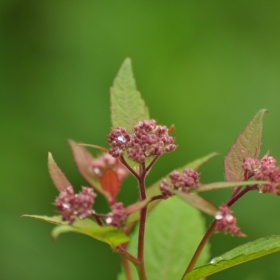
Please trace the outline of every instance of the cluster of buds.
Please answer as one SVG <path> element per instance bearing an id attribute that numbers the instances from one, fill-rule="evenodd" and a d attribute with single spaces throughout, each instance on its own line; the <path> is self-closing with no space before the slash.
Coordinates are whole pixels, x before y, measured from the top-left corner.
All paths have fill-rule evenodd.
<path id="1" fill-rule="evenodd" d="M 67 187 L 67 188 L 60 192 L 59 196 L 55 199 L 55 204 L 58 210 L 62 215 L 62 219 L 65 221 L 69 221 L 69 224 L 71 224 L 75 221 L 75 217 L 78 217 L 80 219 L 84 219 L 92 214 L 92 206 L 94 203 L 94 199 L 96 196 L 92 188 L 82 187 L 82 191 L 77 194 L 74 193 L 72 186 Z"/>
<path id="2" fill-rule="evenodd" d="M 181 190 L 183 192 L 188 192 L 188 188 L 193 188 L 199 184 L 199 177 L 198 172 L 192 169 L 184 169 L 182 173 L 182 174 L 179 172 L 175 170 L 170 173 L 168 175 L 170 179 L 171 183 L 170 183 L 165 179 L 162 180 L 159 186 L 162 193 L 164 197 L 172 195 L 171 191 L 169 191 L 173 189 L 177 190 Z"/>
<path id="3" fill-rule="evenodd" d="M 169 152 L 173 151 L 176 147 L 174 143 L 174 138 L 168 134 L 168 128 L 165 126 L 156 125 L 156 120 L 144 120 L 146 121 L 141 121 L 136 125 L 134 127 L 134 132 L 130 134 L 127 133 L 126 129 L 122 127 L 118 127 L 112 130 L 107 139 L 112 148 L 108 151 L 112 156 L 117 158 L 123 155 L 126 150 L 128 158 L 136 162 L 140 163 L 144 163 L 147 157 L 154 156 L 158 156 L 163 154 Z"/>
<path id="4" fill-rule="evenodd" d="M 233 211 L 230 210 L 226 204 L 223 204 L 219 209 L 215 216 L 216 222 L 216 228 L 218 232 L 224 231 L 238 236 L 246 236 L 241 232 L 240 232 L 238 227 L 236 225 L 236 219 L 232 214 Z"/>
<path id="5" fill-rule="evenodd" d="M 121 163 L 120 163 L 119 159 L 112 156 L 108 153 L 105 153 L 100 155 L 97 159 L 93 159 L 90 163 L 90 170 L 92 170 L 97 177 L 101 177 L 104 171 L 108 168 L 112 168 L 116 173 L 118 177 L 119 182 L 123 181 L 126 177 L 130 174 L 127 168 Z"/>
<path id="6" fill-rule="evenodd" d="M 243 163 L 242 167 L 244 170 L 247 178 L 254 177 L 255 180 L 258 180 L 270 182 L 267 184 L 265 184 L 260 187 L 260 192 L 263 193 L 275 193 L 280 196 L 280 172 L 279 168 L 275 164 L 276 161 L 274 157 L 269 156 L 266 154 L 261 160 L 250 158 L 246 158 Z"/>
<path id="7" fill-rule="evenodd" d="M 107 215 L 106 222 L 109 225 L 116 226 L 119 228 L 121 228 L 121 226 L 125 220 L 127 215 L 124 206 L 123 208 L 123 203 L 114 203 L 114 204 L 110 206 L 112 212 L 111 212 Z"/>

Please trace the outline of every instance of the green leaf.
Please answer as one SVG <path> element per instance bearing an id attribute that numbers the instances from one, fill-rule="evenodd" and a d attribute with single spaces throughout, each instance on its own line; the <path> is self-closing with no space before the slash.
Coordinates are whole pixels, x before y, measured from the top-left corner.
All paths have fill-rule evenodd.
<path id="1" fill-rule="evenodd" d="M 263 118 L 265 113 L 269 111 L 265 109 L 260 110 L 246 126 L 243 130 L 237 137 L 236 141 L 231 147 L 229 152 L 224 160 L 224 169 L 226 181 L 242 181 L 244 178 L 244 172 L 242 168 L 243 161 L 245 157 L 257 158 L 259 157 L 260 151 L 261 142 L 262 134 Z"/>
<path id="2" fill-rule="evenodd" d="M 215 206 L 207 200 L 203 198 L 200 196 L 193 194 L 184 193 L 181 191 L 175 190 L 173 190 L 171 191 L 181 199 L 186 202 L 190 205 L 203 212 L 212 216 L 215 216 L 218 210 L 216 206 Z"/>
<path id="3" fill-rule="evenodd" d="M 192 192 L 202 192 L 206 191 L 215 190 L 226 188 L 241 186 L 246 186 L 255 185 L 266 184 L 269 182 L 263 181 L 253 181 L 253 180 L 251 181 L 232 182 L 216 182 L 199 186 L 190 190 Z"/>
<path id="4" fill-rule="evenodd" d="M 71 226 L 67 221 L 62 221 L 61 216 L 53 216 L 53 217 L 34 215 L 23 215 L 23 217 L 28 217 L 33 218 L 44 221 L 54 224 L 59 225 L 52 230 L 52 236 L 55 240 L 60 234 L 68 232 L 74 232 L 84 234 L 103 242 L 109 244 L 113 250 L 120 244 L 125 243 L 129 241 L 129 237 L 125 235 L 125 233 L 117 228 L 116 227 L 108 226 L 101 227 L 94 221 L 90 219 L 79 220 L 78 218 Z"/>
<path id="5" fill-rule="evenodd" d="M 145 260 L 148 279 L 158 279 L 162 280 L 181 279 L 185 270 L 205 232 L 204 220 L 200 212 L 182 201 L 176 197 L 172 197 L 160 203 L 147 218 L 145 238 Z M 138 225 L 132 235 L 130 243 L 128 245 L 128 249 L 133 255 L 137 255 Z M 200 265 L 206 262 L 209 256 L 209 246 L 205 247 L 198 262 Z M 131 265 L 133 275 L 133 279 L 138 279 L 136 269 Z M 124 279 L 121 274 L 118 279 Z"/>
<path id="6" fill-rule="evenodd" d="M 254 259 L 262 257 L 275 252 L 280 251 L 280 235 L 276 236 L 270 236 L 258 239 L 252 242 L 247 243 L 236 248 L 224 254 L 219 257 L 212 259 L 210 263 L 204 266 L 198 267 L 188 273 L 184 278 L 184 280 L 191 280 L 200 279 L 216 273 L 239 264 L 250 261 Z"/>
<path id="7" fill-rule="evenodd" d="M 197 159 L 185 165 L 179 169 L 177 170 L 180 172 L 184 171 L 182 170 L 185 169 L 191 169 L 198 170 L 203 164 L 207 162 L 214 157 L 219 155 L 219 153 L 215 152 L 212 153 L 207 155 L 203 157 Z"/>
<path id="8" fill-rule="evenodd" d="M 50 175 L 55 186 L 59 191 L 63 191 L 65 189 L 69 186 L 71 186 L 70 182 L 68 180 L 64 174 L 60 169 L 54 160 L 51 153 L 49 151 L 48 156 L 48 167 Z"/>
<path id="9" fill-rule="evenodd" d="M 140 121 L 149 119 L 149 114 L 148 109 L 145 104 L 143 100 L 139 91 L 137 91 L 135 80 L 133 74 L 131 62 L 131 58 L 126 58 L 120 68 L 111 88 L 110 92 L 111 100 L 111 120 L 113 128 L 118 127 L 125 127 L 128 133 L 132 132 L 135 125 Z"/>
<path id="10" fill-rule="evenodd" d="M 205 156 L 197 159 L 189 163 L 178 169 L 175 169 L 181 172 L 185 169 L 192 169 L 197 170 L 201 165 L 205 163 L 213 157 L 218 155 L 218 153 L 212 153 L 210 154 Z M 146 195 L 147 197 L 151 197 L 162 194 L 161 193 L 159 187 L 161 180 L 159 180 L 151 186 L 147 188 Z M 127 225 L 130 229 L 139 219 L 139 212 L 135 212 L 128 217 L 127 221 Z M 148 213 L 156 206 L 158 205 L 161 200 L 156 200 L 148 204 Z M 170 178 L 165 178 L 168 180 Z M 168 177 L 168 175 L 164 176 Z"/>

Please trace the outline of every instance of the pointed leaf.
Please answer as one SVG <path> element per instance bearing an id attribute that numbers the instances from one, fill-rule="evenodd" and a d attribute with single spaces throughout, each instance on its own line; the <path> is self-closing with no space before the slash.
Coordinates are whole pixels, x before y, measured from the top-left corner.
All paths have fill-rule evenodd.
<path id="1" fill-rule="evenodd" d="M 269 111 L 265 109 L 260 110 L 246 126 L 243 130 L 237 137 L 236 141 L 231 147 L 229 152 L 224 160 L 224 167 L 225 177 L 227 181 L 242 181 L 244 178 L 244 172 L 242 168 L 243 161 L 245 157 L 257 158 L 259 157 L 260 151 L 262 133 L 263 119 L 265 113 Z"/>
<path id="2" fill-rule="evenodd" d="M 72 140 L 68 140 L 68 143 L 71 149 L 75 163 L 79 172 L 82 176 L 92 187 L 103 195 L 104 195 L 108 202 L 109 200 L 110 202 L 110 195 L 107 191 L 103 190 L 100 184 L 99 179 L 98 177 L 94 171 L 91 166 L 91 162 L 95 159 L 93 157 L 84 147 L 77 145 L 77 143 Z"/>
<path id="3" fill-rule="evenodd" d="M 215 152 L 212 153 L 207 155 L 203 157 L 197 159 L 189 163 L 178 169 L 179 172 L 181 172 L 185 169 L 191 169 L 198 170 L 203 164 L 207 162 L 214 157 L 219 155 L 219 153 Z"/>
<path id="4" fill-rule="evenodd" d="M 192 192 L 202 192 L 206 191 L 215 190 L 226 188 L 230 188 L 240 186 L 246 186 L 257 185 L 266 184 L 269 182 L 263 181 L 243 181 L 239 182 L 216 182 L 199 186 L 190 190 Z"/>
<path id="5" fill-rule="evenodd" d="M 200 212 L 182 201 L 176 197 L 172 197 L 160 203 L 147 218 L 145 238 L 145 255 L 147 275 L 147 279 L 158 279 L 162 280 L 181 279 L 185 269 L 190 261 L 195 250 L 202 238 L 205 232 L 205 227 L 204 220 Z M 129 252 L 136 256 L 138 237 L 138 225 L 132 235 L 130 243 L 128 245 Z M 198 262 L 200 265 L 206 262 L 209 256 L 209 245 L 203 251 Z M 136 271 L 131 264 L 133 279 L 138 279 Z M 122 279 L 120 274 L 118 279 Z"/>
<path id="6" fill-rule="evenodd" d="M 61 170 L 60 169 L 54 160 L 51 153 L 49 151 L 48 156 L 48 167 L 50 175 L 55 186 L 58 190 L 58 191 L 62 191 L 68 187 L 69 186 L 71 186 L 70 182 L 68 180 Z"/>
<path id="7" fill-rule="evenodd" d="M 145 200 L 141 201 L 139 201 L 126 207 L 125 210 L 126 214 L 129 215 L 135 212 L 140 210 L 144 207 L 150 202 L 151 198 L 146 198 Z"/>
<path id="8" fill-rule="evenodd" d="M 198 195 L 192 194 L 183 193 L 183 192 L 176 190 L 171 191 L 181 199 L 197 209 L 203 212 L 212 216 L 214 217 L 218 210 L 216 206 L 215 206 L 207 200 Z"/>
<path id="9" fill-rule="evenodd" d="M 191 280 L 200 279 L 216 273 L 226 269 L 260 257 L 262 257 L 275 252 L 280 251 L 280 236 L 269 236 L 262 238 L 258 239 L 252 242 L 247 243 L 236 248 L 224 254 L 219 257 L 215 258 L 208 264 L 204 266 L 198 267 L 188 273 L 184 278 L 184 280 Z"/>
<path id="10" fill-rule="evenodd" d="M 111 88 L 110 92 L 111 100 L 111 120 L 113 128 L 118 127 L 125 127 L 130 134 L 133 130 L 133 128 L 140 120 L 149 120 L 149 114 L 148 109 L 145 104 L 143 100 L 139 91 L 137 91 L 135 80 L 133 74 L 131 62 L 130 58 L 126 58 L 120 68 Z"/>
<path id="11" fill-rule="evenodd" d="M 99 180 L 103 190 L 110 194 L 110 203 L 114 203 L 115 202 L 115 198 L 119 191 L 119 182 L 117 173 L 112 170 L 111 168 L 107 168 L 102 175 Z"/>
<path id="12" fill-rule="evenodd" d="M 52 233 L 52 237 L 55 239 L 62 233 L 70 232 L 74 232 L 84 234 L 106 243 L 110 245 L 113 250 L 114 248 L 120 244 L 125 243 L 129 241 L 129 237 L 125 235 L 125 233 L 117 228 L 116 227 L 108 226 L 101 227 L 94 221 L 90 219 L 79 220 L 78 218 L 71 226 L 67 221 L 62 221 L 62 216 L 53 216 L 53 217 L 33 215 L 23 215 L 23 217 L 28 217 L 37 219 L 58 225 L 60 225 L 53 229 Z"/>
<path id="13" fill-rule="evenodd" d="M 197 159 L 176 170 L 180 171 L 181 172 L 185 169 L 192 169 L 197 170 L 201 165 L 205 163 L 213 157 L 218 155 L 218 153 L 212 153 L 208 155 Z M 147 197 L 151 197 L 162 194 L 159 188 L 160 181 L 162 180 L 158 180 L 158 181 L 147 188 L 146 195 Z M 127 221 L 127 225 L 130 229 L 134 224 L 134 223 L 138 221 L 140 216 L 138 212 L 134 213 L 128 217 Z M 156 200 L 149 203 L 148 208 L 148 212 L 149 212 L 160 203 L 161 200 Z M 169 180 L 168 175 L 165 175 L 166 179 Z"/>

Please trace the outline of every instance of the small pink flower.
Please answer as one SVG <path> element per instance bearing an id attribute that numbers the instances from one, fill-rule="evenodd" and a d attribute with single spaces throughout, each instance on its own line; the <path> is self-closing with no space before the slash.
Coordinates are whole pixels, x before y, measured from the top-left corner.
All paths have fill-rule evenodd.
<path id="1" fill-rule="evenodd" d="M 234 234 L 238 236 L 246 236 L 241 232 L 239 230 L 239 229 L 236 225 L 236 218 L 230 213 L 234 212 L 230 210 L 226 204 L 223 204 L 219 209 L 215 216 L 216 222 L 216 227 L 217 231 L 224 231 L 229 233 Z"/>
<path id="2" fill-rule="evenodd" d="M 80 219 L 84 219 L 92 213 L 92 206 L 94 203 L 94 199 L 96 196 L 92 188 L 84 187 L 82 189 L 78 194 L 75 194 L 71 185 L 64 190 L 60 192 L 59 196 L 55 199 L 55 204 L 58 210 L 62 215 L 62 219 L 65 221 L 69 221 L 69 224 L 71 224 L 75 221 L 75 217 L 78 217 Z"/>

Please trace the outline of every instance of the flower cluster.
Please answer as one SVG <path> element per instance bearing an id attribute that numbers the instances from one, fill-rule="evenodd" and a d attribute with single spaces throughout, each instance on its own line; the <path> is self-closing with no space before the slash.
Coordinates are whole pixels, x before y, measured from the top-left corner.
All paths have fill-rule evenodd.
<path id="1" fill-rule="evenodd" d="M 256 180 L 268 181 L 270 183 L 266 184 L 265 184 L 260 187 L 260 192 L 265 193 L 275 193 L 280 196 L 280 172 L 279 167 L 275 166 L 276 161 L 274 157 L 268 156 L 268 154 L 266 154 L 261 160 L 250 158 L 246 158 L 243 163 L 242 167 L 246 173 L 248 177 L 252 177 Z"/>
<path id="2" fill-rule="evenodd" d="M 102 176 L 103 172 L 108 168 L 112 168 L 117 174 L 120 183 L 123 180 L 130 174 L 127 168 L 121 163 L 120 162 L 118 158 L 112 157 L 109 153 L 105 153 L 100 155 L 97 159 L 92 160 L 90 163 L 90 168 L 95 174 L 98 177 Z"/>
<path id="3" fill-rule="evenodd" d="M 114 157 L 119 157 L 123 155 L 126 150 L 128 158 L 139 163 L 145 162 L 146 158 L 152 156 L 158 156 L 163 154 L 169 152 L 173 151 L 176 147 L 174 143 L 174 138 L 168 134 L 168 128 L 165 126 L 156 125 L 156 120 L 144 120 L 146 121 L 141 121 L 136 125 L 134 127 L 134 133 L 128 134 L 125 128 L 122 127 L 114 128 L 108 136 L 108 142 L 112 147 L 108 152 Z"/>
<path id="4" fill-rule="evenodd" d="M 179 172 L 175 170 L 170 173 L 168 175 L 170 179 L 171 183 L 170 183 L 165 179 L 162 180 L 159 186 L 162 193 L 164 197 L 172 195 L 172 194 L 169 189 L 181 190 L 184 192 L 188 192 L 188 188 L 192 188 L 198 185 L 199 183 L 199 177 L 197 171 L 196 171 L 192 169 L 184 169 L 182 173 L 182 174 Z"/>
<path id="5" fill-rule="evenodd" d="M 223 204 L 219 209 L 215 216 L 216 222 L 216 227 L 217 231 L 225 231 L 229 233 L 234 234 L 238 236 L 246 236 L 241 232 L 240 232 L 238 227 L 236 225 L 236 218 L 230 213 L 234 212 L 230 210 L 226 204 Z"/>
<path id="6" fill-rule="evenodd" d="M 106 222 L 109 225 L 118 226 L 116 227 L 121 228 L 122 223 L 124 222 L 126 218 L 126 214 L 125 210 L 123 206 L 123 203 L 114 203 L 114 204 L 110 206 L 110 207 L 112 211 L 107 215 Z"/>
<path id="7" fill-rule="evenodd" d="M 82 189 L 78 194 L 75 194 L 71 185 L 64 190 L 60 192 L 59 196 L 55 199 L 55 204 L 58 210 L 62 215 L 62 219 L 65 221 L 69 221 L 69 224 L 71 224 L 75 221 L 75 217 L 78 217 L 79 219 L 83 219 L 92 214 L 92 206 L 94 203 L 94 199 L 96 196 L 92 188 L 84 187 Z"/>

